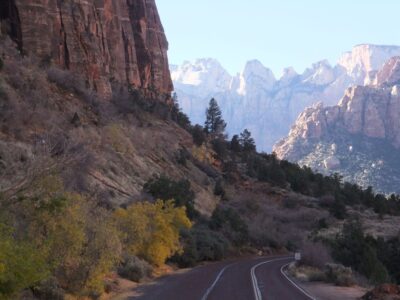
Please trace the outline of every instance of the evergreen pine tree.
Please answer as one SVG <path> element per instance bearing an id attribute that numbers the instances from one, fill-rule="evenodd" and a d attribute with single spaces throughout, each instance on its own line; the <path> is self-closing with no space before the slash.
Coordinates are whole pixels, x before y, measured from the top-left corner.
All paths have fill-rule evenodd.
<path id="1" fill-rule="evenodd" d="M 251 134 L 249 130 L 245 129 L 240 135 L 239 141 L 241 146 L 242 146 L 243 151 L 247 152 L 251 152 L 256 150 L 255 142 L 253 138 L 252 139 Z"/>
<path id="2" fill-rule="evenodd" d="M 239 137 L 238 135 L 234 135 L 231 140 L 230 145 L 230 149 L 234 152 L 240 152 L 241 150 L 241 146 L 239 141 Z"/>
<path id="3" fill-rule="evenodd" d="M 226 122 L 223 120 L 221 111 L 216 100 L 213 98 L 209 101 L 209 106 L 206 111 L 205 131 L 212 134 L 216 135 L 223 134 L 226 127 Z"/>

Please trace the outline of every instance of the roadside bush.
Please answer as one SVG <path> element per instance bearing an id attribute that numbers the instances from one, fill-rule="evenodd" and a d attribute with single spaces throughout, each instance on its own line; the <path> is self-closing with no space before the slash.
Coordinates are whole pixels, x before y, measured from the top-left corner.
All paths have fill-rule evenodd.
<path id="1" fill-rule="evenodd" d="M 124 260 L 121 265 L 118 269 L 118 274 L 122 277 L 135 282 L 139 282 L 143 279 L 147 277 L 151 276 L 152 271 L 152 267 L 145 261 L 135 256 L 127 256 Z"/>
<path id="2" fill-rule="evenodd" d="M 227 254 L 229 247 L 230 243 L 221 233 L 215 232 L 208 230 L 202 229 L 195 231 L 197 249 L 198 253 L 198 261 L 214 261 L 223 259 Z"/>
<path id="3" fill-rule="evenodd" d="M 333 260 L 327 247 L 323 244 L 319 242 L 320 243 L 305 242 L 302 247 L 302 257 L 300 262 L 301 264 L 321 269 L 325 268 L 324 267 L 327 263 L 331 263 Z"/>
<path id="4" fill-rule="evenodd" d="M 111 222 L 110 214 L 85 197 L 75 194 L 65 192 L 62 181 L 57 175 L 49 175 L 35 180 L 27 196 L 21 196 L 6 213 L 2 212 L 0 216 L 5 218 L 7 222 L 15 226 L 13 234 L 0 237 L 0 248 L 3 241 L 6 248 L 0 250 L 0 263 L 6 261 L 4 277 L 0 266 L 0 287 L 5 285 L 1 281 L 13 282 L 7 277 L 11 276 L 19 283 L 12 289 L 17 292 L 40 283 L 53 275 L 63 290 L 78 295 L 87 295 L 93 293 L 102 293 L 104 289 L 104 276 L 111 271 L 115 264 L 119 261 L 121 246 L 115 226 Z M 12 246 L 12 255 L 7 253 L 8 246 Z M 17 269 L 20 262 L 24 269 Z M 6 259 L 1 258 L 5 253 Z M 17 272 L 15 276 L 13 272 Z"/>
<path id="5" fill-rule="evenodd" d="M 354 284 L 352 269 L 348 267 L 344 267 L 343 265 L 330 263 L 326 265 L 325 270 L 326 278 L 328 282 L 331 282 L 339 286 L 350 286 Z"/>
<path id="6" fill-rule="evenodd" d="M 175 254 L 182 251 L 182 246 L 180 242 L 180 230 L 191 228 L 191 223 L 186 215 L 185 208 L 182 207 L 176 208 L 173 201 L 162 201 L 160 200 L 155 203 L 144 202 L 134 204 L 125 209 L 119 209 L 115 212 L 114 217 L 121 234 L 125 252 L 130 255 L 134 255 L 146 260 L 153 265 L 160 266 L 164 264 L 166 260 Z"/>
<path id="7" fill-rule="evenodd" d="M 326 277 L 325 273 L 321 270 L 317 268 L 308 266 L 301 265 L 291 264 L 288 269 L 288 273 L 292 276 L 302 281 L 310 282 L 321 281 L 325 281 Z"/>
<path id="8" fill-rule="evenodd" d="M 345 265 L 353 268 L 360 273 L 368 278 L 373 283 L 383 283 L 389 281 L 389 274 L 384 264 L 385 260 L 379 260 L 377 242 L 372 236 L 365 236 L 360 222 L 356 220 L 345 223 L 342 232 L 337 236 L 332 245 L 334 258 Z"/>
<path id="9" fill-rule="evenodd" d="M 243 220 L 238 213 L 234 209 L 230 208 L 224 208 L 218 207 L 213 213 L 209 225 L 211 229 L 220 231 L 236 246 L 242 246 L 249 241 L 249 233 L 247 224 Z"/>
<path id="10" fill-rule="evenodd" d="M 183 268 L 192 267 L 196 265 L 200 261 L 199 254 L 197 247 L 197 242 L 196 237 L 194 233 L 194 229 L 190 230 L 181 230 L 181 238 L 183 246 L 183 250 L 182 253 L 174 255 L 170 260 L 172 262 L 178 264 L 179 267 Z"/>
<path id="11" fill-rule="evenodd" d="M 208 228 L 203 226 L 199 226 L 190 230 L 182 231 L 182 238 L 184 246 L 182 253 L 173 257 L 172 261 L 177 263 L 181 267 L 193 267 L 197 263 L 203 261 L 215 261 L 223 259 L 227 254 L 230 247 L 230 243 L 221 233 L 213 231 Z"/>

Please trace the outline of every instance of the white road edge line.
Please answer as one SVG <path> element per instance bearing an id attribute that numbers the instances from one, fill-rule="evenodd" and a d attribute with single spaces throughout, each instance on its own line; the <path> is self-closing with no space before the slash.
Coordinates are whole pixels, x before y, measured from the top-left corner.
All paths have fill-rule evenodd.
<path id="1" fill-rule="evenodd" d="M 211 292 L 214 288 L 221 277 L 227 268 L 233 265 L 234 264 L 230 264 L 226 266 L 225 266 L 218 274 L 215 280 L 212 285 L 208 288 L 206 292 L 201 299 L 202 300 L 206 300 Z"/>
<path id="2" fill-rule="evenodd" d="M 262 297 L 261 292 L 259 288 L 257 278 L 255 273 L 256 269 L 262 265 L 277 261 L 289 259 L 293 257 L 283 257 L 285 258 L 274 259 L 262 262 L 257 264 L 251 268 L 251 273 L 250 271 L 251 276 L 254 294 L 256 300 L 262 300 Z"/>
<path id="3" fill-rule="evenodd" d="M 283 270 L 283 269 L 287 267 L 290 263 L 287 264 L 281 267 L 281 272 L 284 277 L 295 287 L 303 293 L 304 295 L 313 300 L 317 300 L 316 298 L 312 296 L 302 288 L 298 285 L 291 279 L 290 279 L 288 275 L 287 276 Z"/>

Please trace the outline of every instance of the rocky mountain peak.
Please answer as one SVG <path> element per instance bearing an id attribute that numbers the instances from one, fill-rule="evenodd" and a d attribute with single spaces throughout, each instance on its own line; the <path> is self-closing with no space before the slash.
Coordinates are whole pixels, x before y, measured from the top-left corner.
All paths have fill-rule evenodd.
<path id="1" fill-rule="evenodd" d="M 269 90 L 273 88 L 277 80 L 276 79 L 273 73 L 270 69 L 265 67 L 260 61 L 256 60 L 249 60 L 246 64 L 240 76 L 240 86 L 238 90 L 238 94 L 244 95 L 252 90 L 257 89 L 261 86 L 265 89 Z"/>
<path id="2" fill-rule="evenodd" d="M 202 59 L 198 59 L 192 63 L 188 61 L 185 62 L 171 71 L 171 76 L 174 81 L 184 84 L 196 86 L 202 85 L 210 88 L 214 88 L 219 85 L 217 84 L 225 81 L 225 88 L 227 81 L 228 83 L 231 77 L 229 74 L 221 65 L 217 60 L 209 58 L 204 58 Z"/>
<path id="3" fill-rule="evenodd" d="M 304 82 L 312 83 L 318 85 L 324 85 L 328 84 L 332 82 L 336 79 L 334 70 L 327 60 L 323 60 L 313 64 L 311 69 L 307 69 L 303 74 L 302 77 Z"/>
<path id="4" fill-rule="evenodd" d="M 392 57 L 400 55 L 400 46 L 371 45 L 373 44 L 364 44 L 353 47 L 352 51 L 344 53 L 339 60 L 338 65 L 342 66 L 346 71 L 348 75 L 356 79 L 358 79 L 359 83 L 363 83 L 367 76 L 368 77 L 370 72 L 380 69 L 385 62 Z"/>
<path id="5" fill-rule="evenodd" d="M 251 60 L 246 63 L 246 64 L 242 73 L 243 76 L 247 79 L 248 79 L 253 76 L 259 77 L 259 78 L 268 82 L 273 82 L 277 81 L 273 73 L 270 69 L 265 67 L 260 61 L 256 60 Z"/>
<path id="6" fill-rule="evenodd" d="M 288 68 L 284 68 L 283 71 L 281 78 L 279 80 L 281 85 L 282 84 L 288 83 L 291 81 L 299 75 L 293 67 L 286 67 Z"/>

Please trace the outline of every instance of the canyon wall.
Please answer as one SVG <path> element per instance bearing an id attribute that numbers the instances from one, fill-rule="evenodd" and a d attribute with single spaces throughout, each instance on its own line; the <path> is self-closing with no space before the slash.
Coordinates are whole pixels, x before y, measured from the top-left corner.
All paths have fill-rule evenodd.
<path id="1" fill-rule="evenodd" d="M 83 75 L 86 79 L 89 86 L 103 96 L 110 95 L 112 82 L 128 84 L 135 88 L 161 93 L 168 93 L 173 89 L 169 71 L 167 54 L 168 44 L 154 0 L 88 0 L 84 1 L 72 0 L 3 0 L 1 6 L 1 14 L 2 32 L 7 31 L 17 43 L 19 50 L 26 54 L 33 53 L 41 58 L 44 62 L 53 63 L 63 68 Z"/>

